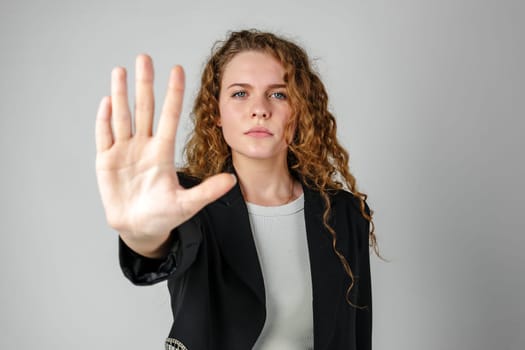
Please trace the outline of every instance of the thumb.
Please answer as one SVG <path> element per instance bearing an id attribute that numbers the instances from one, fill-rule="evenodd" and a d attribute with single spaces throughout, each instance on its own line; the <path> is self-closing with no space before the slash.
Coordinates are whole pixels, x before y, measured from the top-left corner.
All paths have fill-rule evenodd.
<path id="1" fill-rule="evenodd" d="M 226 173 L 221 173 L 208 178 L 198 185 L 185 191 L 184 198 L 184 210 L 187 217 L 191 217 L 206 205 L 214 201 L 228 192 L 237 182 L 235 175 Z"/>

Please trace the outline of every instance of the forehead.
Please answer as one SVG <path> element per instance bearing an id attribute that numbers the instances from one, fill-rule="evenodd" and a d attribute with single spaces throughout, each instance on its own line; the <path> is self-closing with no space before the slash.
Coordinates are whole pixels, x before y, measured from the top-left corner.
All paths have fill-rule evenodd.
<path id="1" fill-rule="evenodd" d="M 268 84 L 283 83 L 285 71 L 284 68 L 279 61 L 269 54 L 255 51 L 245 51 L 236 55 L 226 64 L 222 78 L 222 84 L 244 83 L 261 85 Z"/>

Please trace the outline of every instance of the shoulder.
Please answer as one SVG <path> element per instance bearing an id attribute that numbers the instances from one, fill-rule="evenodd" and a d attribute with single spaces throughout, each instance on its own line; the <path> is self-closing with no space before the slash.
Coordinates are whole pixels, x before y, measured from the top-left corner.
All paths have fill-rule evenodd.
<path id="1" fill-rule="evenodd" d="M 361 214 L 361 207 L 362 203 L 360 198 L 356 195 L 346 190 L 337 190 L 332 196 L 332 205 L 339 206 L 343 206 L 348 207 L 348 210 Z M 370 209 L 366 201 L 363 201 L 364 207 L 366 214 L 370 215 Z"/>
<path id="2" fill-rule="evenodd" d="M 330 201 L 330 207 L 345 208 L 349 211 L 353 213 L 361 213 L 361 202 L 360 198 L 356 195 L 344 189 L 338 190 L 329 190 L 328 194 Z M 309 202 L 309 204 L 313 204 L 319 207 L 325 208 L 323 197 L 318 189 L 314 189 L 307 185 L 303 185 L 303 189 L 305 194 L 305 201 Z M 369 214 L 370 210 L 366 202 L 364 204 L 366 213 Z"/>
<path id="3" fill-rule="evenodd" d="M 344 227 L 343 231 L 347 229 L 353 232 L 359 244 L 359 246 L 368 247 L 370 223 L 363 215 L 361 207 L 364 203 L 364 210 L 367 215 L 370 215 L 371 211 L 366 201 L 362 201 L 358 196 L 350 192 L 343 190 L 341 190 L 333 195 L 332 204 L 333 218 L 336 225 L 340 227 Z"/>
<path id="4" fill-rule="evenodd" d="M 366 201 L 362 201 L 358 196 L 346 190 L 329 191 L 330 205 L 330 215 L 332 219 L 339 222 L 344 221 L 349 221 L 357 224 L 365 230 L 369 223 L 362 213 L 361 206 L 364 205 L 364 212 L 368 215 L 370 215 L 371 211 Z M 325 208 L 325 203 L 321 193 L 317 190 L 305 186 L 305 205 L 309 208 L 311 212 L 321 216 L 323 215 Z"/>

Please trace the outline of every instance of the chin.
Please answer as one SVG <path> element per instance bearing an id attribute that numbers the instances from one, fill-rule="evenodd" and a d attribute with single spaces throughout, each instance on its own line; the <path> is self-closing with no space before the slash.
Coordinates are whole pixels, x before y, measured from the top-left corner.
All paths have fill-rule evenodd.
<path id="1" fill-rule="evenodd" d="M 273 160 L 277 161 L 278 159 L 282 157 L 282 155 L 278 152 L 272 152 L 260 150 L 250 150 L 252 151 L 238 152 L 233 152 L 236 153 L 238 158 L 243 158 L 247 159 L 264 161 L 269 160 Z M 284 157 L 286 158 L 285 154 Z"/>

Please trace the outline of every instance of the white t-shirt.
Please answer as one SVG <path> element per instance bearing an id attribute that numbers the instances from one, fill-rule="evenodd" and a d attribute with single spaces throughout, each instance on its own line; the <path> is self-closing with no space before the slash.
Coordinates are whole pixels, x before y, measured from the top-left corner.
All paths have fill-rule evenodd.
<path id="1" fill-rule="evenodd" d="M 313 349 L 313 327 L 312 286 L 304 212 L 304 194 L 294 201 L 281 206 L 268 207 L 247 203 L 250 222 L 265 284 L 267 317 L 262 331 L 253 349 L 292 350 L 298 350 Z"/>

